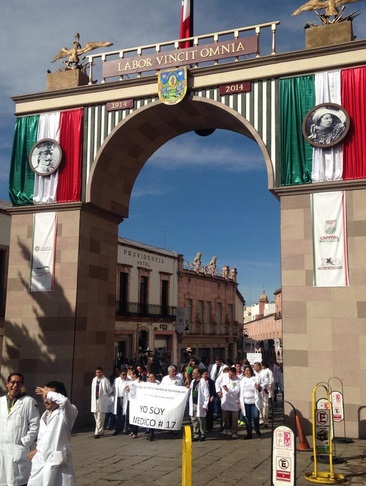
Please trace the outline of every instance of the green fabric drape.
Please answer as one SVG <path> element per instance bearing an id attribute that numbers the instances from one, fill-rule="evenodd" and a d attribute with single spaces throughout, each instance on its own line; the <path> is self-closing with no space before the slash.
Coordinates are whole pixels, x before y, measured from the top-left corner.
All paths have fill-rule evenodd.
<path id="1" fill-rule="evenodd" d="M 313 152 L 312 146 L 306 141 L 302 133 L 302 123 L 307 112 L 315 106 L 315 98 L 314 75 L 290 78 L 280 80 L 280 119 L 281 141 L 281 185 L 290 185 L 311 183 L 312 162 Z"/>
<path id="2" fill-rule="evenodd" d="M 37 140 L 37 135 L 39 120 L 39 114 L 33 116 L 21 117 L 16 120 L 10 170 L 9 183 L 9 196 L 14 206 L 20 206 L 33 204 L 34 173 L 30 167 L 28 160 L 29 154 L 32 147 Z"/>

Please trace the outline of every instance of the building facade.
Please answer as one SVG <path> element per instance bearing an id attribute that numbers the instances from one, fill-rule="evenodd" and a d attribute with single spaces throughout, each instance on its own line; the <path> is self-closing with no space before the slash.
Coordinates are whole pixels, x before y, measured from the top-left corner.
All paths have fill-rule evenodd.
<path id="1" fill-rule="evenodd" d="M 238 289 L 236 269 L 225 266 L 219 271 L 216 267 L 216 257 L 214 257 L 207 266 L 201 264 L 201 257 L 199 253 L 192 264 L 181 259 L 179 270 L 179 292 L 178 301 L 179 307 L 185 309 L 186 324 L 185 331 L 180 337 L 178 344 L 178 352 L 183 360 L 184 350 L 188 347 L 192 348 L 194 354 L 200 357 L 206 356 L 212 360 L 217 356 L 227 359 L 235 360 L 242 351 L 242 335 L 244 300 Z"/>
<path id="2" fill-rule="evenodd" d="M 274 358 L 278 362 L 282 363 L 282 339 L 283 335 L 282 326 L 282 297 L 281 288 L 274 292 L 275 298 L 275 302 L 269 303 L 267 295 L 263 291 L 258 303 L 247 307 L 244 314 L 244 349 L 246 353 L 255 352 L 261 352 L 264 359 Z"/>
<path id="3" fill-rule="evenodd" d="M 132 360 L 138 360 L 150 350 L 156 350 L 161 360 L 172 362 L 176 362 L 177 340 L 175 330 L 175 321 L 178 291 L 178 261 L 179 255 L 175 252 L 157 248 L 141 243 L 119 238 L 118 245 L 117 270 L 117 279 L 116 284 L 117 292 L 115 334 L 115 346 L 114 363 L 118 365 L 124 362 Z"/>
<path id="4" fill-rule="evenodd" d="M 244 300 L 238 289 L 236 268 L 225 267 L 221 270 L 217 269 L 215 256 L 208 265 L 202 265 L 200 258 L 191 263 L 184 260 L 183 256 L 177 253 L 119 237 L 118 246 L 117 277 L 116 286 L 117 290 L 114 364 L 118 365 L 133 360 L 138 362 L 153 353 L 165 364 L 185 362 L 187 348 L 191 348 L 194 354 L 201 357 L 206 356 L 212 359 L 217 355 L 234 360 L 241 349 L 241 337 Z"/>

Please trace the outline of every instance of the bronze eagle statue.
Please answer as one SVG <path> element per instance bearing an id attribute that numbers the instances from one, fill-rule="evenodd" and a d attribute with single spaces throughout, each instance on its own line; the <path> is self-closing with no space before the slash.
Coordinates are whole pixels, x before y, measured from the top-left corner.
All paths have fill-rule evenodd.
<path id="1" fill-rule="evenodd" d="M 65 63 L 65 69 L 75 69 L 80 68 L 80 61 L 79 56 L 85 53 L 98 48 L 103 47 L 108 47 L 114 44 L 110 42 L 88 42 L 82 47 L 79 41 L 80 39 L 80 34 L 76 33 L 72 48 L 63 47 L 59 52 L 52 60 L 51 62 L 54 62 L 65 57 L 69 56 L 68 60 Z"/>
<path id="2" fill-rule="evenodd" d="M 361 0 L 310 0 L 297 9 L 297 10 L 292 13 L 292 16 L 295 16 L 299 14 L 304 11 L 312 11 L 321 9 L 325 9 L 325 16 L 329 16 L 338 15 L 339 13 L 338 7 L 342 4 L 347 4 L 354 3 Z"/>

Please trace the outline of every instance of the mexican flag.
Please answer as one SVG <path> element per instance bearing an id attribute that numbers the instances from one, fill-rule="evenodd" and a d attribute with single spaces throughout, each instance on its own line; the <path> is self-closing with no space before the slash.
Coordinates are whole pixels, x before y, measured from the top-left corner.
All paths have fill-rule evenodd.
<path id="1" fill-rule="evenodd" d="M 180 29 L 180 39 L 181 39 L 193 36 L 193 21 L 192 23 L 193 15 L 193 0 L 182 0 L 181 14 Z M 187 41 L 179 44 L 180 48 L 186 48 L 191 46 L 191 41 Z"/>
<path id="2" fill-rule="evenodd" d="M 37 204 L 47 204 L 61 202 L 79 201 L 81 197 L 81 183 L 83 108 L 69 111 L 56 112 L 20 117 L 16 120 L 9 181 L 9 196 L 14 206 L 19 206 Z M 50 138 L 57 141 L 60 145 L 62 150 L 62 160 L 58 170 L 47 176 L 41 176 L 34 173 L 30 167 L 28 160 L 30 151 L 35 143 L 45 138 Z"/>
<path id="3" fill-rule="evenodd" d="M 308 184 L 314 182 L 357 179 L 366 177 L 366 67 L 355 68 L 326 72 L 280 80 L 280 118 L 281 140 L 281 185 Z M 313 147 L 304 139 L 302 132 L 302 123 L 306 114 L 317 105 L 328 102 L 339 104 L 346 110 L 350 118 L 350 128 L 348 134 L 341 144 L 325 149 Z"/>

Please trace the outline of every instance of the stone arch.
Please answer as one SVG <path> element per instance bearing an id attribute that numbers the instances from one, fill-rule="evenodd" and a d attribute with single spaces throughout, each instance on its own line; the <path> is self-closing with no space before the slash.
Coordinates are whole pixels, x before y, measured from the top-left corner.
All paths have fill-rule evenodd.
<path id="1" fill-rule="evenodd" d="M 195 96 L 191 96 L 174 106 L 168 106 L 158 101 L 138 109 L 116 126 L 106 139 L 98 151 L 91 169 L 85 200 L 102 209 L 115 214 L 122 218 L 128 217 L 131 192 L 135 181 L 141 169 L 152 154 L 168 141 L 180 135 L 193 130 L 214 129 L 225 129 L 242 134 L 257 142 L 262 152 L 266 166 L 268 179 L 268 188 L 272 190 L 274 183 L 274 174 L 273 165 L 266 146 L 256 130 L 241 114 L 220 102 Z"/>

